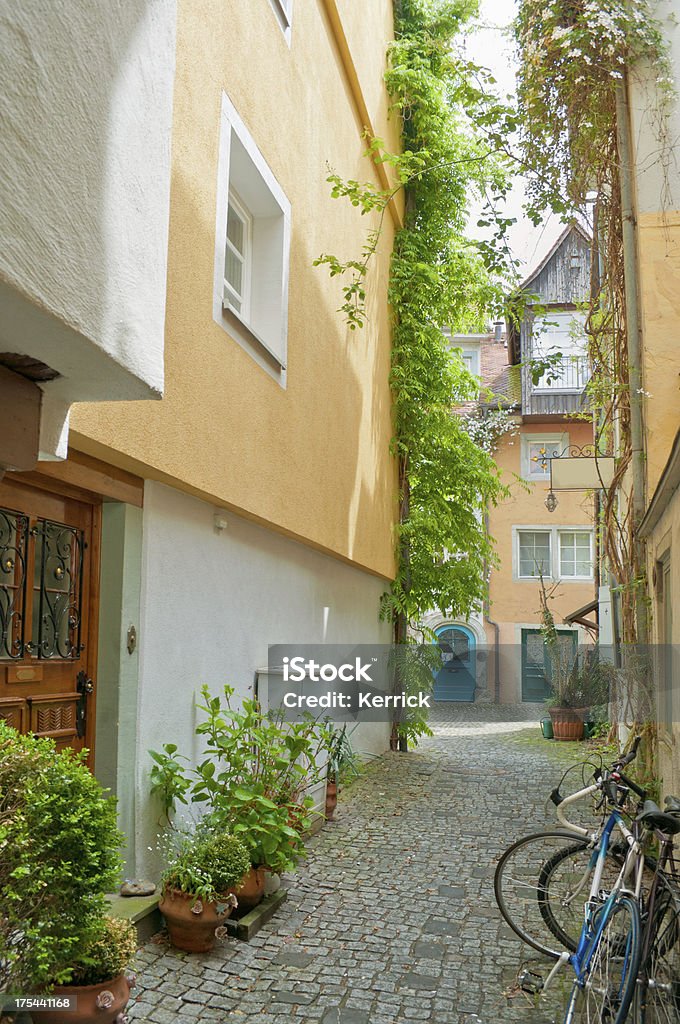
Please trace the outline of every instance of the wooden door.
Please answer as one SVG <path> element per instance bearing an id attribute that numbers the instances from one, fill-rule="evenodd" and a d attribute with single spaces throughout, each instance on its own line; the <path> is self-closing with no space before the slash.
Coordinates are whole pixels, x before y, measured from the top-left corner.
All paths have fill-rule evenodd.
<path id="1" fill-rule="evenodd" d="M 522 680 L 522 702 L 542 702 L 552 696 L 551 673 L 550 660 L 541 629 L 521 629 Z M 569 630 L 558 630 L 558 641 L 570 662 L 576 657 L 578 648 L 578 632 Z"/>
<path id="2" fill-rule="evenodd" d="M 53 738 L 59 747 L 87 748 L 92 761 L 94 737 L 94 676 L 96 652 L 99 558 L 100 505 L 5 477 L 0 483 L 0 716 L 21 732 Z"/>

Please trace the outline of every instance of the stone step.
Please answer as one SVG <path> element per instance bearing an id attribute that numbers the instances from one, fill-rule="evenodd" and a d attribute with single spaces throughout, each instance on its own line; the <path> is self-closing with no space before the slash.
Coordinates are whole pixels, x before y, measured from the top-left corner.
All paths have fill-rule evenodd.
<path id="1" fill-rule="evenodd" d="M 163 919 L 158 907 L 160 900 L 160 894 L 156 893 L 149 896 L 141 896 L 123 897 L 118 894 L 109 894 L 107 898 L 110 905 L 109 912 L 112 917 L 128 919 L 136 926 L 138 937 L 140 944 L 147 942 L 149 938 L 163 927 Z"/>

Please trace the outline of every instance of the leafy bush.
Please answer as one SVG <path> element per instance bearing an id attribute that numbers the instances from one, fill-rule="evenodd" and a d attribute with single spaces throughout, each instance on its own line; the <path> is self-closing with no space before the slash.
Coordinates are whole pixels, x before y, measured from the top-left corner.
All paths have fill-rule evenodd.
<path id="1" fill-rule="evenodd" d="M 251 867 L 249 851 L 239 838 L 224 832 L 199 829 L 196 834 L 182 836 L 178 851 L 163 875 L 162 880 L 164 889 L 174 888 L 186 893 L 196 895 L 207 901 L 216 900 L 238 884 Z"/>
<path id="2" fill-rule="evenodd" d="M 201 691 L 205 702 L 198 707 L 207 715 L 195 732 L 206 741 L 207 757 L 193 768 L 174 744 L 166 744 L 161 752 L 149 751 L 155 763 L 151 772 L 152 792 L 159 796 L 168 815 L 179 803 L 205 803 L 212 826 L 237 835 L 247 847 L 253 866 L 265 865 L 277 874 L 289 869 L 305 853 L 302 835 L 311 825 L 311 799 L 305 796 L 305 790 L 320 778 L 316 760 L 323 743 L 314 719 L 298 723 L 283 723 L 278 715 L 263 713 L 257 700 L 244 699 L 240 711 L 231 707 L 234 688 L 225 686 L 223 702 L 220 696 L 212 697 L 206 686 Z"/>
<path id="3" fill-rule="evenodd" d="M 137 935 L 135 927 L 129 920 L 105 917 L 99 935 L 73 964 L 70 985 L 94 985 L 109 981 L 116 977 L 132 966 L 136 954 L 137 944 Z"/>
<path id="4" fill-rule="evenodd" d="M 53 741 L 20 735 L 0 721 L 0 945 L 0 991 L 34 991 L 49 982 L 67 981 L 75 956 L 98 937 L 106 904 L 104 894 L 116 885 L 121 865 L 119 851 L 123 838 L 116 825 L 115 798 L 107 797 L 84 763 L 83 756 L 70 750 L 58 752 Z"/>

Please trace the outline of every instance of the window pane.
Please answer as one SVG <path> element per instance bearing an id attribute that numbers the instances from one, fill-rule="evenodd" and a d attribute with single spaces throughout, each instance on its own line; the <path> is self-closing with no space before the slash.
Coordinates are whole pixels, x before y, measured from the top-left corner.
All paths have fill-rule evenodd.
<path id="1" fill-rule="evenodd" d="M 560 575 L 567 577 L 590 577 L 592 573 L 591 536 L 588 531 L 566 531 L 560 533 Z"/>
<path id="2" fill-rule="evenodd" d="M 227 233 L 227 237 L 239 254 L 244 255 L 244 237 L 245 227 L 243 219 L 237 213 L 230 202 L 228 208 Z"/>
<path id="3" fill-rule="evenodd" d="M 548 445 L 540 442 L 536 442 L 529 445 L 529 475 L 535 477 L 545 477 L 549 476 L 549 464 L 546 456 L 550 454 Z"/>
<path id="4" fill-rule="evenodd" d="M 550 576 L 550 532 L 532 532 L 524 531 L 519 534 L 519 576 L 535 577 L 541 574 Z"/>
<path id="5" fill-rule="evenodd" d="M 225 277 L 231 288 L 239 297 L 242 295 L 243 271 L 243 264 L 240 258 L 231 250 L 230 246 L 227 246 L 225 264 Z"/>

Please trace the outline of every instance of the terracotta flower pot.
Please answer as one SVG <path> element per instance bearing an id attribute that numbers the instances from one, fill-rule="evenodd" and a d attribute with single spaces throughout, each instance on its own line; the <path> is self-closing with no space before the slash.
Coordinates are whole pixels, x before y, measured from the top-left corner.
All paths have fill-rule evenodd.
<path id="1" fill-rule="evenodd" d="M 554 739 L 564 741 L 577 741 L 583 739 L 584 733 L 584 720 L 587 710 L 561 707 L 550 707 L 549 712 L 552 723 Z"/>
<path id="2" fill-rule="evenodd" d="M 77 1002 L 76 1009 L 66 1011 L 59 1009 L 41 1011 L 37 1014 L 42 1024 L 64 1024 L 65 1019 L 71 1024 L 113 1024 L 123 1012 L 129 1000 L 130 984 L 123 973 L 109 981 L 89 986 L 56 986 L 50 996 L 75 996 Z"/>
<path id="3" fill-rule="evenodd" d="M 250 910 L 257 906 L 262 900 L 264 896 L 265 880 L 265 866 L 251 867 L 250 871 L 243 878 L 241 884 L 232 890 L 235 894 L 238 900 L 239 908 L 243 910 Z"/>
<path id="4" fill-rule="evenodd" d="M 176 889 L 165 890 L 158 908 L 165 918 L 172 943 L 176 948 L 189 952 L 207 952 L 213 948 L 216 940 L 215 931 L 231 914 L 233 907 L 227 894 L 222 901 L 205 902 L 193 894 L 188 894 Z"/>
<path id="5" fill-rule="evenodd" d="M 338 793 L 337 782 L 328 780 L 326 786 L 325 816 L 328 821 L 332 819 L 337 805 Z"/>

